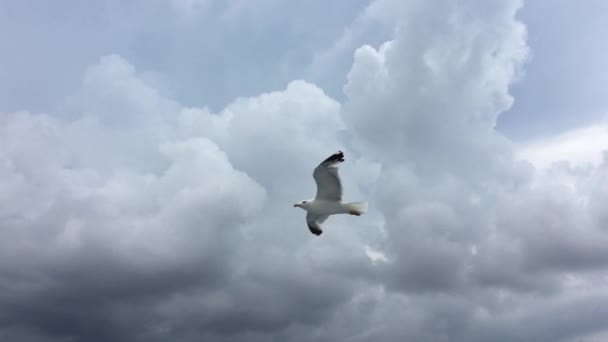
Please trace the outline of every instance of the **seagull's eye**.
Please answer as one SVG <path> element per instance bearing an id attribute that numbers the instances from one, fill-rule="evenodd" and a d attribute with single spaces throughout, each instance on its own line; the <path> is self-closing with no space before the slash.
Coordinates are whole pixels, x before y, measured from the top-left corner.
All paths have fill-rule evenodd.
<path id="1" fill-rule="evenodd" d="M 308 203 L 305 201 L 301 202 L 304 203 Z"/>

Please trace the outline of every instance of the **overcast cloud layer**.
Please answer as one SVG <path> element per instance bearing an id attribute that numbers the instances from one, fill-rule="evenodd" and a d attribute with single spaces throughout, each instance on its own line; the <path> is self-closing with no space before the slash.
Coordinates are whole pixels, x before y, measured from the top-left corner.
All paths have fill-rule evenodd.
<path id="1" fill-rule="evenodd" d="M 518 14 L 524 4 L 520 0 L 443 2 L 386 0 L 336 3 L 331 11 L 321 5 L 295 9 L 273 1 L 216 3 L 210 0 L 161 0 L 120 6 L 110 0 L 100 5 L 114 21 L 101 23 L 126 40 L 146 30 L 151 55 L 149 64 L 131 50 L 83 49 L 84 58 L 50 48 L 51 56 L 71 56 L 76 60 L 93 59 L 72 85 L 66 85 L 77 70 L 65 64 L 46 79 L 68 82 L 56 88 L 51 83 L 32 85 L 49 92 L 22 98 L 8 77 L 1 80 L 4 102 L 21 108 L 0 113 L 0 341 L 602 341 L 608 335 L 608 211 L 608 153 L 602 154 L 607 125 L 601 121 L 588 128 L 523 145 L 504 136 L 496 127 L 500 115 L 509 115 L 515 100 L 509 89 L 526 81 L 526 69 L 535 47 L 528 42 L 528 29 Z M 240 19 L 254 23 L 275 10 L 319 19 L 332 39 L 311 34 L 280 56 L 285 74 L 265 77 L 277 65 L 268 46 L 283 25 L 305 31 L 310 22 L 268 24 L 253 35 L 263 38 L 260 74 L 246 74 L 234 52 L 248 50 L 229 41 L 213 41 L 209 32 L 200 33 L 210 45 L 202 48 L 193 41 L 205 18 L 213 17 L 219 30 L 230 31 Z M 347 199 L 370 201 L 370 212 L 362 217 L 336 216 L 326 222 L 320 238 L 309 233 L 302 213 L 291 204 L 315 194 L 312 170 L 318 162 L 340 148 L 347 158 L 341 169 Z M 239 95 L 226 100 L 191 77 L 203 70 L 214 76 L 219 67 L 236 79 L 217 86 Z M 165 63 L 181 62 L 171 73 L 153 69 L 155 50 L 169 49 L 168 41 L 182 49 L 191 43 L 192 57 L 174 56 Z M 164 12 L 170 18 L 153 28 L 139 24 Z M 198 93 L 213 104 L 194 105 L 184 100 Z M 49 19 L 60 20 L 57 8 L 41 9 Z M 344 75 L 326 73 L 339 65 L 347 65 Z M 17 17 L 18 5 L 4 4 Z M 207 49 L 220 49 L 205 59 Z M 332 95 L 338 83 L 342 95 Z"/>

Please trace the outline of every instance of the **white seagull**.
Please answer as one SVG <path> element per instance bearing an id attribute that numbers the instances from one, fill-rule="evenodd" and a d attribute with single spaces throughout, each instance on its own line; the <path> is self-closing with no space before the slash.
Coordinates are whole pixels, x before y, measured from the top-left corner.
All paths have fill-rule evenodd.
<path id="1" fill-rule="evenodd" d="M 347 214 L 359 216 L 367 212 L 368 207 L 367 202 L 350 202 L 346 203 L 342 202 L 342 187 L 340 177 L 338 173 L 338 164 L 344 162 L 344 155 L 342 151 L 338 151 L 319 164 L 314 170 L 313 174 L 317 187 L 316 197 L 313 199 L 301 201 L 293 205 L 307 211 L 306 221 L 310 232 L 318 236 L 322 234 L 321 224 L 331 215 L 338 214 Z"/>

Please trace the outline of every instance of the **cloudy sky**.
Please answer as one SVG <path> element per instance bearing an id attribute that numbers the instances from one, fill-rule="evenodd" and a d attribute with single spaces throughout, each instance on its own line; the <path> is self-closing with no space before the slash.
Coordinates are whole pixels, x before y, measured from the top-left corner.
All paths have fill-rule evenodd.
<path id="1" fill-rule="evenodd" d="M 0 325 L 0 340 L 33 342 L 136 341 L 604 341 L 608 339 L 608 210 L 608 103 L 607 3 L 602 0 L 574 1 L 392 0 L 289 1 L 269 0 L 152 0 L 58 1 L 0 0 Z M 302 211 L 291 204 L 314 195 L 313 167 L 336 150 L 345 150 L 346 161 L 342 166 L 346 200 L 369 200 L 370 212 L 362 217 L 336 216 L 325 222 L 323 236 L 309 234 Z"/>

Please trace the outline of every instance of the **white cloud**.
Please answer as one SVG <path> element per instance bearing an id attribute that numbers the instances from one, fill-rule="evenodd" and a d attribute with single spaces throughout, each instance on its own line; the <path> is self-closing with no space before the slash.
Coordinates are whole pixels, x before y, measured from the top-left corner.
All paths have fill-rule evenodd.
<path id="1" fill-rule="evenodd" d="M 603 153 L 608 147 L 608 125 L 603 121 L 593 125 L 565 132 L 557 135 L 534 140 L 526 143 L 519 147 L 517 151 L 518 157 L 528 160 L 536 167 L 540 169 L 546 169 L 554 163 L 559 162 L 568 162 L 575 166 L 585 166 L 587 163 L 593 166 L 597 166 L 601 163 Z"/>
<path id="2" fill-rule="evenodd" d="M 15 112 L 0 117 L 0 229 L 5 237 L 0 244 L 0 317 L 0 336 L 16 340 L 27 338 L 49 341 L 73 336 L 75 340 L 184 341 L 348 340 L 553 341 L 605 332 L 605 270 L 608 266 L 605 204 L 608 197 L 607 158 L 595 159 L 601 150 L 603 128 L 595 127 L 521 147 L 496 132 L 495 122 L 514 102 L 508 88 L 519 78 L 528 56 L 525 27 L 515 16 L 522 3 L 516 0 L 481 4 L 475 1 L 446 2 L 441 6 L 427 2 L 376 1 L 366 8 L 362 18 L 388 18 L 396 27 L 393 38 L 377 48 L 365 44 L 356 50 L 345 88 L 345 103 L 330 98 L 319 86 L 300 80 L 288 81 L 282 89 L 232 100 L 220 110 L 186 105 L 148 81 L 151 72 L 117 54 L 105 56 L 84 71 L 81 84 L 58 113 Z M 317 162 L 339 148 L 348 156 L 342 168 L 346 198 L 370 200 L 370 214 L 359 218 L 341 216 L 328 219 L 321 239 L 310 234 L 301 211 L 293 210 L 292 202 L 314 195 L 312 170 Z M 583 323 L 554 313 L 569 311 Z M 579 167 L 580 161 L 596 160 L 590 167 Z M 545 167 L 557 158 L 571 161 Z M 182 2 L 186 11 L 195 2 Z"/>
<path id="3" fill-rule="evenodd" d="M 371 262 L 366 258 L 362 237 L 374 232 L 365 218 L 354 223 L 332 219 L 324 240 L 312 240 L 301 213 L 293 210 L 292 203 L 315 193 L 311 170 L 327 153 L 339 149 L 348 150 L 337 138 L 342 126 L 339 114 L 340 105 L 315 86 L 302 81 L 291 82 L 285 90 L 237 100 L 217 114 L 198 108 L 185 108 L 162 95 L 141 79 L 139 72 L 118 55 L 103 57 L 85 73 L 82 89 L 68 101 L 71 115 L 57 116 L 19 112 L 3 117 L 0 132 L 2 227 L 6 238 L 2 245 L 3 272 L 17 266 L 26 272 L 38 272 L 55 285 L 40 285 L 33 289 L 19 286 L 15 277 L 1 278 L 5 291 L 2 302 L 16 297 L 15 306 L 30 305 L 32 313 L 57 304 L 54 298 L 72 301 L 91 300 L 95 305 L 87 315 L 108 315 L 108 326 L 96 328 L 99 339 L 113 335 L 160 339 L 180 332 L 181 323 L 167 323 L 163 329 L 147 335 L 148 323 L 130 320 L 129 310 L 148 310 L 135 315 L 146 321 L 165 320 L 174 315 L 172 291 L 178 291 L 188 311 L 179 314 L 187 321 L 194 319 L 188 312 L 205 312 L 201 322 L 187 323 L 205 326 L 208 333 L 223 335 L 225 326 L 238 332 L 280 330 L 295 322 L 309 326 L 331 314 L 333 307 L 347 301 L 354 288 L 349 282 L 369 272 Z M 66 304 L 64 312 L 44 317 L 48 331 L 68 320 L 74 307 Z M 361 195 L 356 181 L 371 182 L 351 170 L 347 181 L 350 196 Z M 348 159 L 365 175 L 374 173 L 373 163 Z M 142 328 L 130 333 L 120 332 L 121 320 L 131 321 Z M 120 302 L 155 295 L 136 309 Z M 69 333 L 87 337 L 94 331 L 77 329 Z M 223 297 L 233 298 L 221 305 Z"/>
<path id="4" fill-rule="evenodd" d="M 513 100 L 507 89 L 518 78 L 527 56 L 525 27 L 514 18 L 520 1 L 508 1 L 482 7 L 466 2 L 438 8 L 422 2 L 407 8 L 394 39 L 375 49 L 367 45 L 358 49 L 345 89 L 348 99 L 342 108 L 345 124 L 353 132 L 356 146 L 379 160 L 383 168 L 376 184 L 374 200 L 384 215 L 387 238 L 382 252 L 392 261 L 381 266 L 387 287 L 414 300 L 413 308 L 432 322 L 461 323 L 441 329 L 420 325 L 408 328 L 409 333 L 416 332 L 413 339 L 488 340 L 526 340 L 532 335 L 537 340 L 553 340 L 579 334 L 574 326 L 560 330 L 561 336 L 549 330 L 556 323 L 549 320 L 539 329 L 511 331 L 508 319 L 488 328 L 472 314 L 479 310 L 492 316 L 533 315 L 534 310 L 523 299 L 530 293 L 544 293 L 549 297 L 543 305 L 551 306 L 576 293 L 564 288 L 563 275 L 572 273 L 589 280 L 608 266 L 608 257 L 603 248 L 608 242 L 598 207 L 604 191 L 592 185 L 604 178 L 603 167 L 587 170 L 563 168 L 559 173 L 548 174 L 518 160 L 518 148 L 494 129 L 498 115 L 508 110 Z M 513 300 L 508 309 L 495 304 L 505 293 Z M 430 293 L 459 301 L 429 301 L 425 294 Z M 575 180 L 569 189 L 563 177 L 564 173 Z M 387 328 L 380 336 L 390 339 Z M 462 326 L 471 326 L 471 331 L 462 330 Z M 471 293 L 484 294 L 470 298 Z"/>

